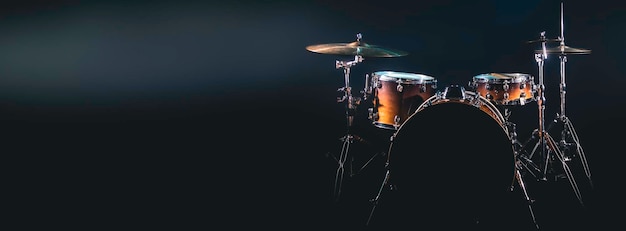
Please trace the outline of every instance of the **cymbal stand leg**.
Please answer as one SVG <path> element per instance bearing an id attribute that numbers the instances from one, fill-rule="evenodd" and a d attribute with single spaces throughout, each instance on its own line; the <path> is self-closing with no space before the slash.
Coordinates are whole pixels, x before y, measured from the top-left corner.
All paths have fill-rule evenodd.
<path id="1" fill-rule="evenodd" d="M 543 171 L 536 175 L 532 172 L 537 172 L 538 168 L 532 161 L 530 158 L 525 156 L 523 152 L 525 144 L 520 150 L 521 153 L 517 156 L 520 165 L 528 170 L 534 177 L 541 176 L 540 180 L 547 181 L 548 170 L 548 166 L 551 166 L 554 158 L 554 155 L 561 163 L 561 165 L 569 182 L 572 187 L 577 198 L 582 205 L 583 203 L 581 194 L 578 188 L 577 184 L 571 171 L 567 163 L 567 159 L 563 153 L 559 148 L 557 144 L 547 131 L 551 128 L 554 123 L 551 123 L 543 134 L 535 134 L 539 132 L 536 129 L 531 139 L 538 137 L 544 137 L 546 144 L 546 158 L 543 163 L 545 167 L 541 171 Z M 540 139 L 535 145 L 530 156 L 536 151 L 538 147 L 541 143 Z M 556 119 L 551 122 L 558 122 Z"/>
<path id="2" fill-rule="evenodd" d="M 550 149 L 554 152 L 561 163 L 562 167 L 565 172 L 567 178 L 576 196 L 580 203 L 580 204 L 584 206 L 584 204 L 582 200 L 582 197 L 576 182 L 572 173 L 563 154 L 558 147 L 556 142 L 554 141 L 550 135 L 546 133 L 545 136 L 547 139 Z"/>
<path id="3" fill-rule="evenodd" d="M 376 157 L 379 155 L 383 156 L 387 153 L 383 152 L 378 152 L 371 156 L 369 160 L 364 164 L 359 169 L 355 174 L 355 175 L 361 173 L 361 171 L 363 171 L 375 158 Z"/>
<path id="4" fill-rule="evenodd" d="M 353 137 L 349 135 L 342 137 L 343 143 L 341 152 L 338 161 L 338 167 L 336 172 L 334 190 L 334 196 L 335 200 L 338 200 L 341 193 L 341 187 L 343 184 L 343 178 L 345 174 L 344 168 L 348 157 L 348 153 L 349 147 L 352 142 Z"/>
<path id="5" fill-rule="evenodd" d="M 531 218 L 536 229 L 538 230 L 540 229 L 538 224 L 533 210 L 532 205 L 534 202 L 534 200 L 530 198 L 530 197 L 526 189 L 526 187 L 521 175 L 519 171 L 519 164 L 516 164 L 515 175 L 516 180 L 522 191 L 525 200 L 526 200 L 529 210 Z"/>
<path id="6" fill-rule="evenodd" d="M 572 123 L 568 117 L 562 117 L 563 122 L 565 126 L 562 135 L 562 139 L 560 143 L 565 146 L 571 145 L 575 146 L 576 153 L 580 160 L 586 176 L 589 183 L 593 189 L 593 183 L 591 178 L 591 174 L 585 154 L 583 149 L 581 145 L 577 134 L 574 128 Z M 567 138 L 571 139 L 573 143 L 568 143 Z"/>
<path id="7" fill-rule="evenodd" d="M 388 169 L 387 168 L 384 179 L 375 198 L 369 201 L 373 203 L 373 205 L 366 223 L 366 226 L 370 226 L 369 225 L 374 214 L 374 212 L 378 204 L 382 193 L 384 188 L 388 185 L 389 178 L 390 174 L 390 170 Z"/>

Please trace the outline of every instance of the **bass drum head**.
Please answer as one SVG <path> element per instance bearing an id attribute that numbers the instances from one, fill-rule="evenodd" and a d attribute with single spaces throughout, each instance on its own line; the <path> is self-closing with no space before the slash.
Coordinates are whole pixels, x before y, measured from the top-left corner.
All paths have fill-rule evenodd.
<path id="1" fill-rule="evenodd" d="M 409 227 L 476 228 L 484 228 L 488 225 L 501 224 L 512 219 L 503 219 L 512 215 L 506 211 L 511 195 L 510 189 L 514 181 L 515 157 L 510 139 L 500 123 L 483 110 L 466 102 L 447 101 L 418 109 L 399 129 L 394 135 L 389 150 L 387 162 L 390 175 L 389 182 L 390 190 L 386 191 L 380 206 L 384 207 L 380 213 L 385 225 L 397 226 L 405 229 Z"/>

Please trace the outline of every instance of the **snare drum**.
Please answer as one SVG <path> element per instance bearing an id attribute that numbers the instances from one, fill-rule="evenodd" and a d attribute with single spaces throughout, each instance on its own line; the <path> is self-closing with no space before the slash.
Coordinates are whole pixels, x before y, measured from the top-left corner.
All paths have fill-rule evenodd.
<path id="1" fill-rule="evenodd" d="M 373 73 L 366 82 L 371 82 L 370 86 L 373 90 L 373 98 L 372 100 L 373 108 L 369 108 L 369 113 L 368 117 L 376 127 L 387 129 L 396 130 L 415 110 L 421 104 L 427 99 L 434 95 L 437 87 L 436 84 L 437 80 L 433 77 L 422 74 L 398 72 L 392 71 L 379 71 Z"/>
<path id="2" fill-rule="evenodd" d="M 534 79 L 531 75 L 519 73 L 487 73 L 474 76 L 470 86 L 476 93 L 497 105 L 523 105 L 528 102 L 532 102 L 534 99 L 536 88 L 534 84 Z"/>

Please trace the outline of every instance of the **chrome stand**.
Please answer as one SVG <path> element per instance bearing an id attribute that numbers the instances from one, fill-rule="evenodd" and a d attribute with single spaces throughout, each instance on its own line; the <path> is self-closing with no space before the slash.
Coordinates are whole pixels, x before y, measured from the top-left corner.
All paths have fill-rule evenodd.
<path id="1" fill-rule="evenodd" d="M 566 78 L 565 74 L 567 58 L 567 52 L 563 51 L 559 54 L 560 62 L 560 86 L 560 114 L 556 115 L 558 119 L 564 126 L 561 132 L 561 140 L 559 143 L 564 150 L 572 150 L 572 145 L 574 148 L 574 156 L 566 156 L 568 161 L 575 157 L 579 157 L 585 173 L 591 187 L 593 188 L 593 183 L 591 179 L 591 173 L 587 163 L 586 157 L 583 150 L 576 132 L 571 121 L 566 115 L 565 110 Z M 560 47 L 566 48 L 564 34 L 563 9 L 563 3 L 561 3 L 561 34 L 559 39 L 560 41 Z M 577 52 L 571 54 L 586 54 L 590 53 L 590 50 L 577 49 Z"/>
<path id="2" fill-rule="evenodd" d="M 522 191 L 525 200 L 526 200 L 530 215 L 534 225 L 537 230 L 539 230 L 539 226 L 536 220 L 532 205 L 534 202 L 534 200 L 530 198 L 530 197 L 526 189 L 526 187 L 519 170 L 519 166 L 518 161 L 516 161 L 515 178 Z M 515 187 L 511 186 L 511 191 L 513 191 Z"/>
<path id="3" fill-rule="evenodd" d="M 547 131 L 545 127 L 545 120 L 544 116 L 545 110 L 545 90 L 543 70 L 544 61 L 547 57 L 545 32 L 541 32 L 540 41 L 542 41 L 542 52 L 536 53 L 535 58 L 538 65 L 539 73 L 539 81 L 537 101 L 539 109 L 539 128 L 534 131 L 531 139 L 539 138 L 528 158 L 522 157 L 520 159 L 525 159 L 532 160 L 535 153 L 539 148 L 540 166 L 543 168 L 538 176 L 540 180 L 547 181 L 547 176 L 555 171 L 550 168 L 555 160 L 555 157 L 560 162 L 566 176 L 574 191 L 580 203 L 583 204 L 582 197 L 572 173 L 567 163 L 567 159 L 557 144 Z"/>
<path id="4" fill-rule="evenodd" d="M 360 138 L 352 133 L 351 129 L 353 125 L 354 116 L 358 103 L 359 105 L 361 100 L 358 96 L 353 98 L 350 85 L 350 68 L 358 63 L 362 62 L 363 58 L 357 54 L 353 61 L 336 61 L 336 69 L 343 68 L 344 74 L 345 86 L 337 90 L 345 93 L 342 97 L 337 99 L 337 102 L 346 102 L 346 119 L 347 125 L 346 134 L 339 139 L 343 141 L 341 152 L 339 157 L 337 160 L 338 167 L 336 172 L 334 188 L 334 196 L 335 200 L 338 200 L 340 196 L 343 183 L 343 179 L 346 174 L 345 169 L 347 162 L 349 165 L 349 174 L 352 175 L 352 165 L 348 163 L 350 145 L 355 141 L 364 141 Z"/>

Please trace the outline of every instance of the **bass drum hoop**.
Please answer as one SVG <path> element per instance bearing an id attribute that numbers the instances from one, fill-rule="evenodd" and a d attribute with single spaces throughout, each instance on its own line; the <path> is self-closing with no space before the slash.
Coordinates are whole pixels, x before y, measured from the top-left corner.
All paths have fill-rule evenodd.
<path id="1" fill-rule="evenodd" d="M 392 136 L 387 156 L 388 184 L 396 192 L 387 199 L 387 213 L 380 219 L 391 221 L 401 227 L 423 222 L 435 224 L 454 222 L 453 227 L 457 225 L 471 227 L 479 221 L 474 218 L 480 217 L 481 224 L 500 224 L 508 219 L 507 211 L 510 188 L 516 180 L 515 153 L 506 127 L 504 118 L 494 105 L 485 98 L 470 91 L 465 91 L 465 96 L 461 98 L 447 98 L 438 93 L 427 100 L 406 120 Z M 483 121 L 488 121 L 487 127 L 477 123 L 468 125 L 472 129 L 480 128 L 491 129 L 485 131 L 496 131 L 485 136 L 475 135 L 473 130 L 450 131 L 429 133 L 435 127 L 439 127 L 435 121 L 427 121 L 432 118 L 436 120 L 445 119 L 434 114 L 439 108 L 446 112 L 456 108 L 471 109 L 471 113 L 452 115 L 460 117 L 479 118 Z M 417 207 L 428 212 L 424 215 L 394 211 L 409 211 Z M 445 125 L 454 127 L 459 124 L 467 124 L 465 120 L 458 120 Z M 466 150 L 457 146 L 466 147 L 467 142 L 475 145 Z M 481 151 L 483 145 L 488 146 Z M 462 134 L 468 131 L 472 134 Z M 429 144 L 429 140 L 436 141 Z M 460 144 L 454 145 L 457 140 Z M 454 104 L 437 106 L 441 104 Z M 495 144 L 490 147 L 490 142 Z"/>
<path id="2" fill-rule="evenodd" d="M 505 123 L 506 122 L 504 117 L 496 106 L 489 100 L 472 91 L 464 91 L 464 97 L 454 97 L 446 98 L 441 91 L 426 100 L 416 109 L 414 113 L 409 116 L 406 120 L 407 121 L 409 120 L 419 112 L 427 107 L 443 103 L 452 102 L 460 103 L 469 105 L 473 105 L 480 108 L 494 119 L 506 133 L 508 137 L 509 132 L 508 128 Z M 483 106 L 487 108 L 483 108 Z"/>

